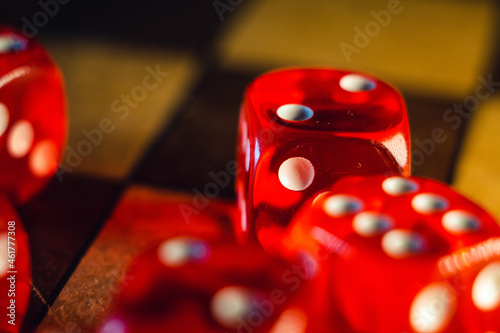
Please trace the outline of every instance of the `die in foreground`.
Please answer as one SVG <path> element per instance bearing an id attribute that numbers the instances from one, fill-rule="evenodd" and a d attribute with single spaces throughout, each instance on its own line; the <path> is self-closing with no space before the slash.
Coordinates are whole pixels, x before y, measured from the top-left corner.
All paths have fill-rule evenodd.
<path id="1" fill-rule="evenodd" d="M 306 250 L 316 255 L 321 265 L 328 267 L 332 298 L 351 328 L 343 332 L 451 332 L 455 333 L 500 332 L 500 228 L 491 216 L 477 205 L 459 194 L 447 185 L 430 179 L 375 176 L 365 177 L 347 177 L 336 183 L 330 190 L 304 206 L 294 219 L 287 231 L 281 249 L 283 255 L 293 257 L 294 253 Z"/>
<path id="2" fill-rule="evenodd" d="M 312 195 L 330 186 L 341 177 L 352 174 L 359 175 L 373 174 L 404 175 L 409 174 L 409 137 L 408 120 L 404 103 L 399 93 L 387 84 L 368 75 L 330 69 L 291 69 L 272 72 L 259 77 L 247 89 L 241 109 L 237 155 L 241 170 L 235 182 L 241 216 L 240 224 L 236 226 L 240 240 L 260 238 L 260 232 L 265 229 L 286 226 L 300 205 Z"/>
<path id="3" fill-rule="evenodd" d="M 0 304 L 0 313 L 1 317 L 0 326 L 0 332 L 18 332 L 21 328 L 28 306 L 31 289 L 31 263 L 29 245 L 27 235 L 17 214 L 7 198 L 4 194 L 0 194 Z"/>
<path id="4" fill-rule="evenodd" d="M 0 26 L 0 161 L 0 189 L 4 191 L 15 204 L 23 203 L 41 190 L 55 172 L 63 150 L 67 130 L 66 107 L 62 76 L 58 68 L 48 54 L 36 40 L 24 38 L 19 32 L 4 26 Z"/>
<path id="5" fill-rule="evenodd" d="M 291 265 L 270 256 L 257 247 L 241 247 L 225 242 L 215 242 L 209 243 L 196 238 L 186 237 L 174 237 L 138 256 L 130 269 L 123 289 L 116 299 L 116 306 L 110 317 L 102 325 L 99 333 L 172 332 L 198 332 L 202 333 L 229 332 L 253 333 L 266 332 L 337 332 L 332 330 L 334 318 L 322 317 L 327 309 L 322 302 L 326 299 L 325 293 L 315 293 L 312 288 L 323 288 L 318 278 L 312 278 L 318 274 L 313 259 L 303 260 L 304 265 Z"/>

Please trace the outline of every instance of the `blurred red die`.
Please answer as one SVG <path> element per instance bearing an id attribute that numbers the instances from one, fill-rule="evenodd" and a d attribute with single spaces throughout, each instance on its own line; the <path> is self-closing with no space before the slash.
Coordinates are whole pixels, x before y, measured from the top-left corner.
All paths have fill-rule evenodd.
<path id="1" fill-rule="evenodd" d="M 3 162 L 0 166 L 0 189 L 4 191 L 16 205 L 25 202 L 42 189 L 56 170 L 64 148 L 67 132 L 66 103 L 62 75 L 52 59 L 39 43 L 34 40 L 24 38 L 19 32 L 4 26 L 0 26 L 0 158 Z"/>

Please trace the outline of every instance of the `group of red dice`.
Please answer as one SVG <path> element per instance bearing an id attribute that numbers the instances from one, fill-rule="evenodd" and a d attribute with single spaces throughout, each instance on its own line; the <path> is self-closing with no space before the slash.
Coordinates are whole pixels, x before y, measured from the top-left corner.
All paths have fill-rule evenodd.
<path id="1" fill-rule="evenodd" d="M 62 76 L 59 69 L 40 44 L 23 36 L 17 31 L 8 27 L 0 26 L 0 161 L 0 238 L 0 332 L 19 332 L 28 306 L 31 289 L 31 259 L 28 239 L 21 221 L 14 208 L 27 202 L 43 189 L 57 170 L 57 165 L 63 151 L 67 133 L 66 103 Z"/>
<path id="2" fill-rule="evenodd" d="M 237 203 L 240 214 L 234 225 L 235 239 L 201 239 L 188 235 L 177 235 L 149 249 L 138 257 L 129 269 L 136 278 L 127 284 L 116 298 L 114 310 L 98 331 L 103 333 L 163 332 L 297 332 L 340 332 L 344 333 L 407 332 L 500 333 L 500 227 L 488 213 L 444 184 L 428 179 L 410 177 L 410 146 L 408 120 L 403 100 L 392 87 L 368 75 L 328 69 L 290 69 L 266 74 L 257 79 L 248 87 L 242 107 L 237 147 L 237 160 L 242 170 L 236 178 Z M 27 237 L 9 199 L 17 206 L 27 201 L 43 188 L 55 171 L 63 150 L 67 125 L 61 74 L 50 58 L 37 42 L 27 39 L 12 29 L 0 27 L 0 153 L 3 157 L 0 167 L 0 188 L 7 196 L 0 195 L 0 304 L 8 320 L 0 320 L 0 331 L 18 332 L 27 307 L 30 290 L 30 258 Z M 15 322 L 9 322 L 13 307 Z"/>
<path id="3" fill-rule="evenodd" d="M 127 284 L 117 298 L 115 308 L 100 329 L 100 333 L 173 332 L 305 333 L 314 332 L 363 333 L 382 332 L 407 333 L 411 332 L 500 333 L 500 227 L 488 213 L 444 184 L 430 179 L 410 177 L 410 156 L 408 119 L 403 101 L 398 91 L 369 75 L 328 69 L 291 69 L 268 73 L 258 78 L 247 89 L 241 110 L 237 156 L 242 171 L 237 175 L 236 186 L 240 216 L 234 223 L 236 240 L 205 240 L 186 235 L 170 238 L 140 255 L 128 272 L 136 278 Z"/>

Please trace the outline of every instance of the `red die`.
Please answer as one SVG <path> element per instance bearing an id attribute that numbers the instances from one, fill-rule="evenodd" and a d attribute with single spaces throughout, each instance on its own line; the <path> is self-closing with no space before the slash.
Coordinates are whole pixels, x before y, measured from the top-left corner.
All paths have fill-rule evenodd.
<path id="1" fill-rule="evenodd" d="M 346 177 L 337 182 L 329 192 L 320 195 L 313 202 L 306 203 L 287 229 L 281 248 L 283 255 L 293 257 L 294 253 L 308 249 L 329 271 L 332 298 L 351 328 L 341 332 L 448 332 L 459 333 L 482 332 L 500 328 L 500 271 L 498 262 L 483 269 L 484 264 L 500 257 L 500 228 L 490 215 L 477 205 L 462 196 L 446 185 L 430 179 L 375 176 L 362 177 Z M 480 269 L 484 271 L 477 276 Z M 485 318 L 483 322 L 477 318 Z"/>
<path id="2" fill-rule="evenodd" d="M 100 333 L 171 332 L 230 332 L 247 333 L 270 332 L 292 332 L 294 328 L 301 332 L 335 332 L 323 320 L 319 320 L 324 308 L 321 303 L 326 298 L 312 293 L 311 288 L 320 285 L 309 283 L 309 279 L 316 274 L 317 265 L 289 265 L 280 260 L 270 257 L 260 249 L 252 247 L 241 247 L 225 242 L 208 243 L 199 239 L 188 237 L 174 237 L 138 256 L 129 271 L 126 279 L 128 283 L 117 297 L 115 309 L 99 330 Z"/>
<path id="3" fill-rule="evenodd" d="M 23 320 L 27 310 L 31 291 L 31 263 L 28 239 L 20 220 L 6 196 L 0 193 L 0 290 L 2 291 L 0 295 L 0 312 L 2 320 L 0 322 L 0 332 L 18 332 L 22 326 Z"/>
<path id="4" fill-rule="evenodd" d="M 287 225 L 295 212 L 306 199 L 331 185 L 342 176 L 352 174 L 364 175 L 369 174 L 403 175 L 409 173 L 409 133 L 407 116 L 403 100 L 397 91 L 388 85 L 368 75 L 328 69 L 298 69 L 271 72 L 255 80 L 247 89 L 241 111 L 239 128 L 238 161 L 243 170 L 236 179 L 236 187 L 241 215 L 241 222 L 236 227 L 240 240 L 244 242 L 248 239 L 262 238 L 260 233 L 271 227 L 282 227 Z"/>
<path id="5" fill-rule="evenodd" d="M 36 41 L 25 38 L 16 31 L 6 27 L 0 26 L 0 158 L 3 162 L 0 166 L 0 188 L 17 204 L 24 202 L 41 190 L 55 172 L 63 150 L 67 128 L 66 110 L 62 76 L 59 70 L 45 50 Z"/>

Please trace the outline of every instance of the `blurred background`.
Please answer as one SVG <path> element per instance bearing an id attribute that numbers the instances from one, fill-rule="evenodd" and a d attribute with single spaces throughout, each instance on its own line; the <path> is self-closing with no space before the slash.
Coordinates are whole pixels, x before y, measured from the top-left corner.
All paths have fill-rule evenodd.
<path id="1" fill-rule="evenodd" d="M 188 1 L 0 0 L 0 22 L 17 27 L 27 36 L 39 39 L 59 63 L 66 79 L 70 120 L 67 154 L 62 162 L 65 171 L 62 181 L 55 179 L 46 191 L 22 208 L 20 213 L 28 228 L 33 255 L 33 296 L 24 331 L 79 332 L 92 325 L 97 319 L 71 314 L 71 289 L 65 292 L 69 280 L 85 268 L 82 259 L 96 245 L 95 240 L 123 193 L 130 187 L 138 184 L 165 190 L 191 193 L 211 180 L 209 173 L 223 170 L 234 155 L 238 112 L 244 88 L 252 79 L 266 71 L 285 66 L 329 66 L 365 71 L 391 83 L 401 91 L 407 103 L 412 134 L 413 174 L 431 177 L 450 183 L 500 217 L 500 74 L 499 3 L 491 0 L 359 0 L 343 1 L 321 0 L 194 0 Z M 103 119 L 109 119 L 115 127 L 94 144 L 89 156 L 73 156 L 80 142 L 89 138 L 84 134 L 100 128 Z M 221 199 L 234 196 L 232 185 L 221 189 Z M 446 138 L 437 139 L 432 133 L 441 128 Z"/>

